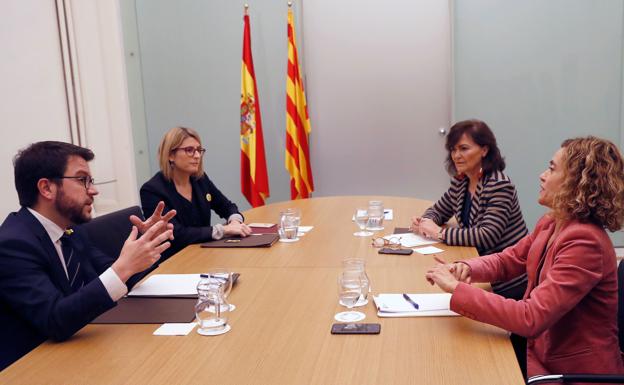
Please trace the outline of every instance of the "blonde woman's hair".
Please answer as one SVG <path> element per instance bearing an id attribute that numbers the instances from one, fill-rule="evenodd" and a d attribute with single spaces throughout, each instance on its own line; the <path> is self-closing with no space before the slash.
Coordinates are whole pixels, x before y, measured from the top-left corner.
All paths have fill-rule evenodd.
<path id="1" fill-rule="evenodd" d="M 613 231 L 620 230 L 624 221 L 624 162 L 618 148 L 610 141 L 591 136 L 579 138 L 569 139 L 562 143 L 563 153 L 563 167 L 565 175 L 560 189 L 554 197 L 553 204 L 553 213 L 557 219 L 569 220 L 574 219 L 584 222 L 590 222 Z"/>
<path id="2" fill-rule="evenodd" d="M 169 158 L 173 150 L 179 147 L 185 139 L 191 137 L 198 141 L 201 147 L 201 140 L 198 133 L 193 128 L 179 127 L 174 127 L 167 132 L 163 137 L 158 148 L 158 156 L 160 169 L 166 180 L 170 181 L 172 178 L 173 166 L 170 161 Z M 198 171 L 193 176 L 197 178 L 201 177 L 204 173 L 203 168 L 203 157 L 200 158 Z"/>

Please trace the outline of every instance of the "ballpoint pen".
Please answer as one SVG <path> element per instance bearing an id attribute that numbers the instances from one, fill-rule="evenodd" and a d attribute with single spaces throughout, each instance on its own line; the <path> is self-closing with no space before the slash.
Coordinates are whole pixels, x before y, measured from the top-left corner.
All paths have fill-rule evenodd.
<path id="1" fill-rule="evenodd" d="M 411 299 L 408 295 L 409 294 L 403 293 L 402 295 L 405 300 L 409 303 L 417 310 L 419 309 L 419 305 Z"/>

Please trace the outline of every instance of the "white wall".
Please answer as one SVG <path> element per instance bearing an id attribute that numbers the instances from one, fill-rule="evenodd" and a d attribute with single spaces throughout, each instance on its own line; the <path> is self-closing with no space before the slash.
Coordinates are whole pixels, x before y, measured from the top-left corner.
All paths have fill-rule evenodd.
<path id="1" fill-rule="evenodd" d="M 12 159 L 18 150 L 33 142 L 45 139 L 66 141 L 70 140 L 70 132 L 62 62 L 55 3 L 47 0 L 7 0 L 2 3 L 0 18 L 0 50 L 3 54 L 0 64 L 0 128 L 3 138 L 0 142 L 0 178 L 3 182 L 0 192 L 0 222 L 10 212 L 19 208 L 17 196 L 14 188 Z"/>
<path id="2" fill-rule="evenodd" d="M 5 183 L 0 191 L 0 217 L 19 208 L 13 182 L 12 158 L 19 149 L 35 141 L 58 140 L 81 144 L 94 150 L 96 157 L 91 166 L 96 182 L 113 181 L 99 187 L 100 193 L 95 202 L 95 209 L 100 214 L 139 203 L 134 170 L 134 161 L 123 56 L 121 26 L 118 3 L 93 0 L 10 0 L 3 3 L 0 18 L 0 48 L 5 54 L 0 63 L 0 115 L 3 139 L 0 143 L 0 173 Z M 68 96 L 68 89 L 77 96 Z"/>
<path id="3" fill-rule="evenodd" d="M 622 60 L 624 3 L 620 0 L 566 0 L 505 2 L 494 0 L 474 0 L 470 1 L 455 1 L 454 20 L 455 90 L 454 111 L 456 120 L 474 117 L 483 119 L 490 124 L 496 135 L 508 165 L 508 173 L 518 188 L 521 206 L 528 226 L 532 228 L 545 209 L 538 205 L 539 175 L 547 166 L 548 162 L 563 140 L 569 137 L 593 134 L 621 144 L 622 116 L 622 77 L 624 70 Z"/>
<path id="4" fill-rule="evenodd" d="M 443 168 L 444 140 L 438 133 L 439 127 L 449 127 L 451 90 L 450 19 L 448 2 L 436 0 L 400 1 L 387 5 L 374 1 L 342 1 L 316 0 L 295 2 L 299 54 L 302 62 L 311 121 L 311 159 L 316 189 L 313 196 L 359 194 L 385 194 L 436 199 L 449 184 Z M 240 77 L 243 1 L 211 2 L 200 0 L 136 0 L 138 43 L 133 49 L 140 49 L 141 80 L 136 72 L 131 73 L 131 84 L 143 84 L 145 111 L 139 105 L 132 111 L 135 118 L 145 115 L 152 173 L 157 171 L 156 150 L 163 133 L 175 125 L 187 125 L 198 129 L 208 151 L 205 157 L 206 171 L 224 193 L 244 210 L 249 207 L 240 191 L 239 161 Z M 249 1 L 254 62 L 261 106 L 271 193 L 268 203 L 290 199 L 289 176 L 284 167 L 286 63 L 287 59 L 286 2 L 279 0 Z M 137 58 L 128 59 L 129 65 L 135 66 Z"/>
<path id="5" fill-rule="evenodd" d="M 307 92 L 312 125 L 311 148 L 317 196 L 378 194 L 416 197 L 436 200 L 448 186 L 449 178 L 444 169 L 444 137 L 439 134 L 440 127 L 449 127 L 451 112 L 451 61 L 450 14 L 448 1 L 428 0 L 383 2 L 355 0 L 341 1 L 317 0 L 303 3 L 303 41 Z"/>

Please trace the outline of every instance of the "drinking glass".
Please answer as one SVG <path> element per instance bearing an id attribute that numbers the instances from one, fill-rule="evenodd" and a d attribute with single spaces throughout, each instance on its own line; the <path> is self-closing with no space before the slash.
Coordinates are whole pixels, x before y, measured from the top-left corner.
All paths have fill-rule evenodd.
<path id="1" fill-rule="evenodd" d="M 384 230 L 383 224 L 384 218 L 384 209 L 383 202 L 379 200 L 370 200 L 368 207 L 369 218 L 367 228 L 369 230 L 375 231 L 379 231 Z"/>
<path id="2" fill-rule="evenodd" d="M 369 236 L 373 235 L 373 233 L 365 230 L 368 223 L 369 217 L 368 212 L 366 208 L 358 208 L 354 215 L 354 219 L 360 230 L 353 235 L 362 237 Z"/>
<path id="3" fill-rule="evenodd" d="M 360 274 L 360 280 L 362 291 L 361 295 L 354 307 L 360 307 L 368 304 L 367 296 L 372 292 L 370 280 L 366 272 L 366 263 L 364 259 L 358 258 L 345 258 L 342 262 L 343 272 L 354 272 Z"/>
<path id="4" fill-rule="evenodd" d="M 352 310 L 355 305 L 362 294 L 361 274 L 353 271 L 347 271 L 341 273 L 338 278 L 338 285 L 339 303 L 348 308 L 348 311 L 338 313 L 334 316 L 336 320 L 342 322 L 356 322 L 365 318 L 364 314 L 360 312 Z"/>
<path id="5" fill-rule="evenodd" d="M 204 275 L 208 278 L 208 284 L 222 291 L 223 298 L 227 299 L 231 291 L 233 283 L 232 274 L 228 269 L 222 268 L 211 268 L 211 270 Z M 232 311 L 236 309 L 236 306 L 233 304 L 228 304 L 228 311 Z"/>
<path id="6" fill-rule="evenodd" d="M 300 222 L 301 217 L 301 213 L 299 209 L 290 208 L 280 213 L 279 227 L 278 231 L 280 238 L 280 242 L 295 242 L 299 240 L 298 235 L 298 229 Z"/>
<path id="7" fill-rule="evenodd" d="M 229 308 L 228 304 L 223 295 L 222 287 L 214 284 L 207 275 L 203 274 L 197 287 L 198 293 L 198 301 L 195 306 L 195 310 L 198 326 L 197 333 L 203 335 L 217 335 L 225 333 L 231 329 L 228 323 Z"/>

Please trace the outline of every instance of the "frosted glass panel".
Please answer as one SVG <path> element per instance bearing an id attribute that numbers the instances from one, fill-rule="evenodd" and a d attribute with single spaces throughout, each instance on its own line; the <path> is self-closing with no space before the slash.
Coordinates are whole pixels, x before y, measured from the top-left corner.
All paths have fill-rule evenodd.
<path id="1" fill-rule="evenodd" d="M 508 165 L 507 171 L 518 187 L 521 204 L 528 225 L 531 229 L 544 210 L 536 201 L 539 188 L 538 176 L 545 168 L 550 158 L 564 138 L 590 134 L 607 138 L 620 145 L 622 93 L 622 1 L 561 0 L 551 1 L 472 1 L 454 1 L 454 119 L 459 120 L 474 117 L 485 120 L 494 130 Z"/>

